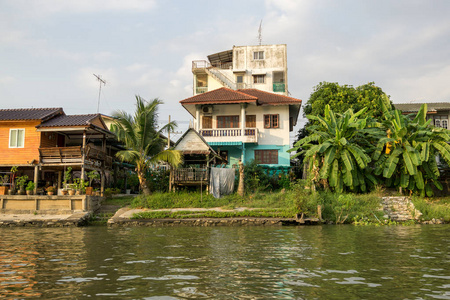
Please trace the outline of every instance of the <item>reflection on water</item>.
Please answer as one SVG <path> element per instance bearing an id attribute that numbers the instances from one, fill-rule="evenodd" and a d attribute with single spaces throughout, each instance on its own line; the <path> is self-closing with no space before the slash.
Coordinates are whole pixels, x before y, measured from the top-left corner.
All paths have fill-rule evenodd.
<path id="1" fill-rule="evenodd" d="M 435 226 L 421 226 L 366 227 L 344 226 L 286 227 L 211 227 L 137 228 L 111 229 L 103 227 L 73 228 L 0 228 L 0 296 L 15 298 L 78 298 L 93 297 L 163 299 L 199 298 L 308 299 L 450 299 L 450 246 L 449 225 Z"/>

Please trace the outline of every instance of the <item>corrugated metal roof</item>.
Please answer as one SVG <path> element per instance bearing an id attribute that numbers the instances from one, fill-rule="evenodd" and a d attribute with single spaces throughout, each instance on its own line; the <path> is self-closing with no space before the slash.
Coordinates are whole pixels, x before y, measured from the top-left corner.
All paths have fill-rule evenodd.
<path id="1" fill-rule="evenodd" d="M 23 109 L 0 109 L 0 121 L 7 121 L 12 120 L 16 121 L 27 120 L 41 120 L 43 121 L 49 118 L 58 114 L 64 114 L 63 109 L 61 108 L 27 108 Z"/>
<path id="2" fill-rule="evenodd" d="M 87 114 L 85 115 L 66 115 L 58 116 L 47 121 L 46 121 L 36 127 L 42 128 L 40 127 L 56 127 L 79 126 L 86 126 L 90 125 L 92 120 L 96 118 L 100 114 Z"/>
<path id="3" fill-rule="evenodd" d="M 423 103 L 401 103 L 395 104 L 394 102 L 394 107 L 404 112 L 418 112 Z M 443 102 L 439 103 L 426 103 L 427 105 L 427 110 L 430 111 L 435 111 L 450 110 L 450 102 Z"/>

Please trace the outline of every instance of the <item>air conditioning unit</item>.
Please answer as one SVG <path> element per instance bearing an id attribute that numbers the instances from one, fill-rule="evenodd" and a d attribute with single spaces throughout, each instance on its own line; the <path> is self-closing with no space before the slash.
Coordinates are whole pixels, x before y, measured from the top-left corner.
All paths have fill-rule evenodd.
<path id="1" fill-rule="evenodd" d="M 203 106 L 202 109 L 203 113 L 206 114 L 211 114 L 213 109 L 212 110 L 212 106 Z"/>

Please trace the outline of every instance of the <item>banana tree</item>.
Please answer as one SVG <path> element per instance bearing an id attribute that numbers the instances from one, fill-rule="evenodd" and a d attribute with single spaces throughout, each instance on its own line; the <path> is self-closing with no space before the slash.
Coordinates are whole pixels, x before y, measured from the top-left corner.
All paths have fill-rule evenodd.
<path id="1" fill-rule="evenodd" d="M 376 178 L 372 175 L 369 166 L 371 159 L 364 148 L 361 145 L 367 142 L 366 136 L 368 133 L 367 122 L 367 118 L 358 119 L 367 109 L 366 107 L 355 114 L 351 108 L 342 114 L 335 114 L 327 104 L 324 117 L 308 115 L 308 119 L 317 121 L 319 125 L 312 126 L 310 129 L 312 134 L 298 141 L 289 152 L 298 151 L 292 158 L 304 154 L 306 163 L 308 164 L 312 182 L 318 183 L 321 182 L 325 187 L 329 186 L 332 189 L 341 193 L 344 189 L 354 191 L 366 191 L 369 187 L 374 186 L 377 182 Z"/>
<path id="2" fill-rule="evenodd" d="M 373 154 L 373 158 L 375 162 L 375 174 L 386 178 L 386 185 L 409 190 L 412 192 L 418 192 L 422 195 L 432 196 L 432 183 L 437 189 L 442 189 L 442 185 L 438 182 L 439 172 L 436 161 L 436 157 L 439 153 L 447 162 L 450 162 L 450 146 L 448 143 L 450 140 L 449 130 L 442 128 L 437 128 L 429 124 L 431 120 L 426 120 L 427 105 L 423 104 L 416 115 L 404 115 L 398 110 L 392 109 L 390 104 L 385 98 L 381 106 L 383 111 L 383 120 L 381 126 L 386 132 L 386 136 L 378 141 L 376 149 Z"/>

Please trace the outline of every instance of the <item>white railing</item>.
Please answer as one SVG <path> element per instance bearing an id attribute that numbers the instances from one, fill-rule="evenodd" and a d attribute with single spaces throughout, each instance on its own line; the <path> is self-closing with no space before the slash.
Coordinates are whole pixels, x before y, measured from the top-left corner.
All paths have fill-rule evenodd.
<path id="1" fill-rule="evenodd" d="M 239 128 L 222 128 L 220 129 L 201 129 L 199 133 L 203 137 L 204 137 L 207 142 L 225 142 L 240 141 L 246 143 L 257 143 L 258 139 L 258 128 L 244 128 L 244 134 L 242 134 L 242 130 Z"/>

